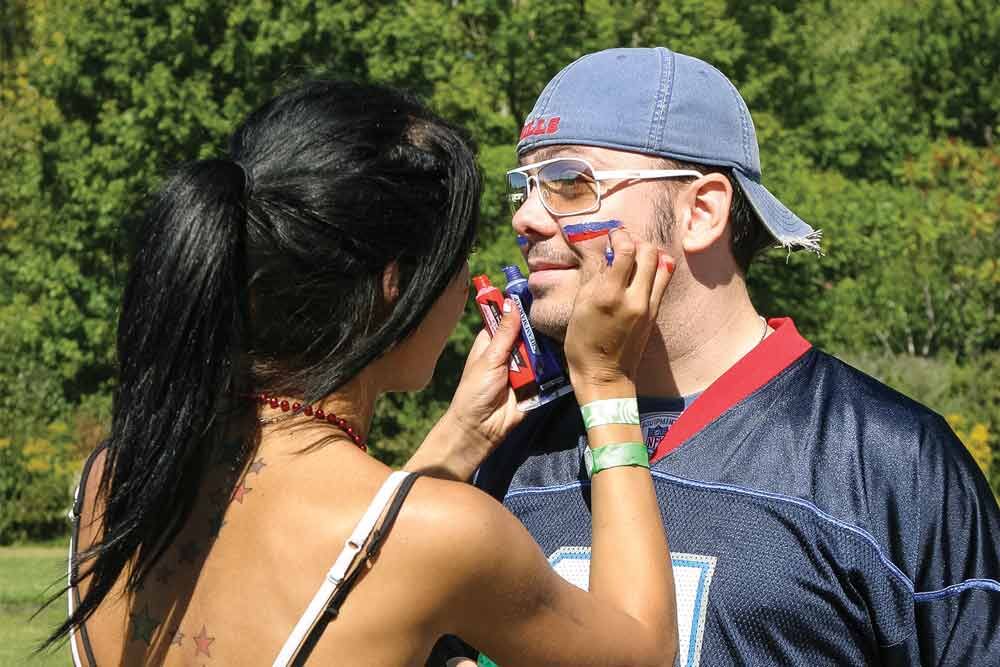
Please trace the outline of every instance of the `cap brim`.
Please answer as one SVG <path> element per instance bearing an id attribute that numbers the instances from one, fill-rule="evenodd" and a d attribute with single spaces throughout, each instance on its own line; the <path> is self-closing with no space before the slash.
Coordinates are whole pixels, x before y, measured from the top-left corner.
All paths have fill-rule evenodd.
<path id="1" fill-rule="evenodd" d="M 791 249 L 800 247 L 820 253 L 819 243 L 822 231 L 814 229 L 785 206 L 760 183 L 748 177 L 739 168 L 731 170 L 733 174 L 762 223 L 782 246 Z"/>

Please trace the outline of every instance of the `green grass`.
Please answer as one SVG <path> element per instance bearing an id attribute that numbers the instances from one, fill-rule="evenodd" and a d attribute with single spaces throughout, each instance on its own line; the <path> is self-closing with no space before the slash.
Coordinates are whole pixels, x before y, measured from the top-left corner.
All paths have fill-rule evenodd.
<path id="1" fill-rule="evenodd" d="M 65 666 L 70 663 L 69 648 L 65 646 L 51 653 L 32 655 L 33 648 L 49 631 L 66 617 L 66 605 L 63 599 L 56 601 L 33 619 L 29 618 L 46 598 L 57 590 L 52 584 L 65 582 L 66 548 L 65 544 L 0 547 L 0 667 L 30 667 Z"/>

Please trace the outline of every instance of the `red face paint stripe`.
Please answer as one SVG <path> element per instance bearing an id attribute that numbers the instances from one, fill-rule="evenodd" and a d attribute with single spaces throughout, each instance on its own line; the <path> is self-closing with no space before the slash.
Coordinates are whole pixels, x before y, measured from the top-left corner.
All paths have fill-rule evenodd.
<path id="1" fill-rule="evenodd" d="M 619 228 L 623 225 L 619 220 L 609 220 L 607 221 L 597 221 L 566 225 L 563 229 L 565 235 L 569 242 L 574 243 L 595 238 L 609 234 L 611 230 Z"/>
<path id="2" fill-rule="evenodd" d="M 576 243 L 587 240 L 593 239 L 602 236 L 607 236 L 609 230 L 601 230 L 599 231 L 592 231 L 573 233 L 567 233 L 566 236 L 568 241 L 572 243 Z"/>
<path id="3" fill-rule="evenodd" d="M 808 351 L 813 346 L 798 333 L 791 318 L 775 318 L 767 321 L 775 331 L 735 364 L 704 391 L 670 428 L 658 445 L 651 459 L 652 464 L 676 449 L 722 414 L 764 385 Z"/>

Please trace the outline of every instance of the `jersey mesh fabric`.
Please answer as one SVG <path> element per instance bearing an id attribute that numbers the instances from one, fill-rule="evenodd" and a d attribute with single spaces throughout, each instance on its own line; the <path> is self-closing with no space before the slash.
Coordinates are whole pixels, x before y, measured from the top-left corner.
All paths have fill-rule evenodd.
<path id="1" fill-rule="evenodd" d="M 1000 664 L 1000 511 L 980 471 L 940 417 L 815 349 L 775 375 L 770 382 L 730 408 L 651 467 L 668 534 L 678 594 L 681 665 Z M 525 524 L 559 573 L 577 585 L 586 586 L 591 538 L 589 483 L 581 469 L 582 423 L 571 397 L 535 414 L 482 468 L 476 482 L 503 502 Z"/>

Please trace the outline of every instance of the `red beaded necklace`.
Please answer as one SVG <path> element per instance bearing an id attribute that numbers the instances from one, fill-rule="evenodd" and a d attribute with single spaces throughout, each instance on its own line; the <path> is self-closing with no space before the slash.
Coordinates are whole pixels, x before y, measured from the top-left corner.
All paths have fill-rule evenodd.
<path id="1" fill-rule="evenodd" d="M 277 398 L 264 393 L 256 394 L 256 400 L 262 405 L 267 405 L 274 409 L 279 409 L 284 412 L 291 412 L 290 417 L 300 413 L 328 423 L 339 428 L 350 438 L 360 450 L 367 452 L 367 444 L 364 440 L 352 427 L 346 420 L 333 413 L 325 413 L 322 409 L 296 402 L 291 403 L 287 400 Z"/>

